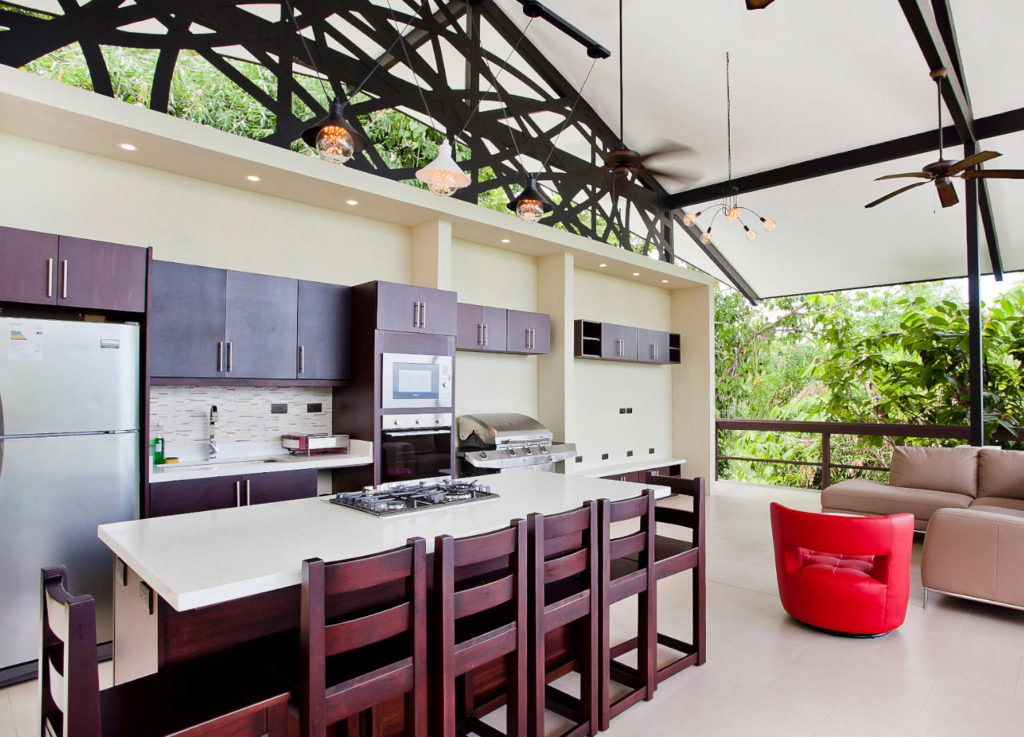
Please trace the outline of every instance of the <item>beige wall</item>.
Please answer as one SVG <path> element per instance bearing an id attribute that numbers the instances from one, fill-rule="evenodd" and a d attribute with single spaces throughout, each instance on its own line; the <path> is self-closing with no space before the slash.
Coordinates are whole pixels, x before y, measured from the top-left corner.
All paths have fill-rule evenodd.
<path id="1" fill-rule="evenodd" d="M 8 226 L 153 247 L 155 258 L 210 266 L 353 285 L 375 279 L 408 282 L 411 274 L 409 229 L 281 199 L 238 188 L 228 187 L 0 134 L 0 160 L 4 163 L 0 182 L 0 223 Z"/>
<path id="2" fill-rule="evenodd" d="M 538 260 L 532 257 L 458 239 L 452 241 L 451 288 L 458 292 L 460 302 L 527 311 L 537 311 Z M 456 355 L 456 408 L 458 415 L 478 412 L 517 412 L 536 417 L 538 413 L 538 357 L 458 351 Z"/>
<path id="3" fill-rule="evenodd" d="M 613 465 L 640 461 L 646 458 L 665 458 L 672 454 L 672 367 L 577 359 L 574 364 L 576 421 L 574 439 L 584 460 L 579 464 L 580 471 L 602 465 Z M 666 290 L 631 282 L 592 271 L 577 269 L 575 273 L 575 317 L 650 329 L 669 330 L 671 326 L 671 294 Z M 620 409 L 632 409 L 631 413 L 621 414 Z M 606 461 L 601 460 L 602 454 L 609 454 Z"/>

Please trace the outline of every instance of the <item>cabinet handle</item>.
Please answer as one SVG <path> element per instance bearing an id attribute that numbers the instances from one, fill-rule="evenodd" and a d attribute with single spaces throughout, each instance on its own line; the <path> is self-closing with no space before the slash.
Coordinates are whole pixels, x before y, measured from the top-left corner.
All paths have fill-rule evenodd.
<path id="1" fill-rule="evenodd" d="M 62 297 L 62 298 L 67 300 L 68 282 L 68 260 L 64 258 L 63 263 Z"/>
<path id="2" fill-rule="evenodd" d="M 483 323 L 483 346 L 487 346 L 489 342 L 488 325 L 487 323 Z"/>
<path id="3" fill-rule="evenodd" d="M 233 342 L 228 341 L 227 344 L 227 371 L 232 373 L 233 367 Z"/>
<path id="4" fill-rule="evenodd" d="M 427 307 L 425 302 L 420 302 L 421 316 L 420 327 L 426 328 L 427 315 L 426 308 Z"/>
<path id="5" fill-rule="evenodd" d="M 245 483 L 246 489 L 246 503 L 247 507 L 251 503 L 250 498 L 250 480 L 246 479 Z"/>
<path id="6" fill-rule="evenodd" d="M 305 370 L 304 365 L 304 345 L 299 345 L 299 373 L 304 373 Z"/>
<path id="7" fill-rule="evenodd" d="M 413 327 L 420 327 L 419 320 L 419 307 L 420 303 L 418 301 L 414 301 L 413 305 L 414 307 L 414 312 Z"/>
<path id="8" fill-rule="evenodd" d="M 218 347 L 217 369 L 218 373 L 223 371 L 224 345 L 223 341 L 219 341 L 217 345 Z"/>
<path id="9" fill-rule="evenodd" d="M 477 345 L 483 345 L 483 327 L 482 323 L 479 323 L 478 326 Z"/>
<path id="10" fill-rule="evenodd" d="M 53 297 L 53 265 L 54 259 L 50 257 L 47 261 L 48 265 L 47 288 L 47 297 Z"/>
<path id="11" fill-rule="evenodd" d="M 235 482 L 236 490 L 236 507 L 241 507 L 241 481 L 239 480 Z"/>

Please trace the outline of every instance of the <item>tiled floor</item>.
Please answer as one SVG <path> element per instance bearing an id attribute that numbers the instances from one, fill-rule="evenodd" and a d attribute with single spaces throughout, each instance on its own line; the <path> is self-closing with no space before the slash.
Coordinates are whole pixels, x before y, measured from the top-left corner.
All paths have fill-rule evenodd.
<path id="1" fill-rule="evenodd" d="M 655 700 L 632 708 L 613 722 L 608 737 L 710 737 L 783 736 L 788 737 L 931 737 L 971 735 L 1024 735 L 1024 613 L 933 594 L 927 610 L 923 610 L 918 568 L 922 539 L 915 540 L 911 601 L 906 623 L 897 631 L 880 639 L 860 640 L 834 637 L 811 630 L 788 618 L 781 609 L 776 590 L 768 512 L 768 501 L 776 500 L 795 508 L 817 511 L 819 504 L 816 492 L 720 483 L 710 497 L 708 525 L 708 664 L 689 669 L 660 685 Z M 32 682 L 0 691 L 0 737 L 36 737 L 36 685 Z M 673 616 L 689 617 L 688 582 L 680 580 L 659 587 L 659 611 L 664 631 L 672 632 Z"/>

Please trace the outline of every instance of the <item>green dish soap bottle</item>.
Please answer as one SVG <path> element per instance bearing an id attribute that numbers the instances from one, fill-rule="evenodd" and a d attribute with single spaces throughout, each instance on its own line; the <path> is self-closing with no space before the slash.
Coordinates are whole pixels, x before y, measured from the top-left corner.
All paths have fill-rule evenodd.
<path id="1" fill-rule="evenodd" d="M 163 465 L 165 461 L 165 441 L 163 437 L 162 425 L 162 421 L 159 421 L 157 427 L 156 435 L 153 439 L 153 453 L 154 465 Z"/>

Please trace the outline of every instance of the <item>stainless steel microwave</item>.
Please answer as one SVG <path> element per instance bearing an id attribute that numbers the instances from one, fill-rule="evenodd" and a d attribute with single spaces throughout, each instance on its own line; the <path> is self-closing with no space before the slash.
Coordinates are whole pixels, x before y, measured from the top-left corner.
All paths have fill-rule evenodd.
<path id="1" fill-rule="evenodd" d="M 435 355 L 382 353 L 381 407 L 385 409 L 426 408 L 447 408 L 452 406 L 452 357 Z"/>

